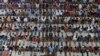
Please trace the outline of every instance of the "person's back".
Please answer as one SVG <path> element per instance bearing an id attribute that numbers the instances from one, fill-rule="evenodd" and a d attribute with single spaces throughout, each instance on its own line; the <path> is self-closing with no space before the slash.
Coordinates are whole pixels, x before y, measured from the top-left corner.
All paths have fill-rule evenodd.
<path id="1" fill-rule="evenodd" d="M 2 56 L 9 56 L 9 55 L 8 51 L 3 51 L 2 54 Z"/>

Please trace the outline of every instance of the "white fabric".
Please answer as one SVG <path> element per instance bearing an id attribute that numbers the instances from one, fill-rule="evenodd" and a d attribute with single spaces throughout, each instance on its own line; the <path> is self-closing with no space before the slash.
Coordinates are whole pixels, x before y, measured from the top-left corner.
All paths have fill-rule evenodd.
<path id="1" fill-rule="evenodd" d="M 82 4 L 79 4 L 79 9 L 82 9 Z"/>
<path id="2" fill-rule="evenodd" d="M 57 52 L 57 56 L 65 56 L 65 53 L 63 52 Z"/>
<path id="3" fill-rule="evenodd" d="M 4 3 L 7 3 L 9 1 L 7 0 L 3 0 Z"/>
<path id="4" fill-rule="evenodd" d="M 100 9 L 100 5 L 98 5 L 98 9 Z"/>
<path id="5" fill-rule="evenodd" d="M 41 17 L 41 20 L 44 22 L 46 19 L 46 17 Z"/>
<path id="6" fill-rule="evenodd" d="M 7 51 L 8 50 L 7 45 L 2 45 L 6 48 L 3 49 Z"/>
<path id="7" fill-rule="evenodd" d="M 28 18 L 24 18 L 24 22 L 27 22 L 28 20 Z"/>
<path id="8" fill-rule="evenodd" d="M 6 12 L 4 9 L 0 9 L 0 15 L 5 15 L 6 13 Z"/>
<path id="9" fill-rule="evenodd" d="M 39 8 L 39 4 L 35 4 L 36 8 Z"/>
<path id="10" fill-rule="evenodd" d="M 19 22 L 21 21 L 19 16 L 16 20 Z"/>
<path id="11" fill-rule="evenodd" d="M 0 35 L 2 35 L 6 36 L 8 34 L 5 32 L 1 32 Z"/>
<path id="12" fill-rule="evenodd" d="M 89 2 L 93 2 L 95 0 L 89 0 Z"/>

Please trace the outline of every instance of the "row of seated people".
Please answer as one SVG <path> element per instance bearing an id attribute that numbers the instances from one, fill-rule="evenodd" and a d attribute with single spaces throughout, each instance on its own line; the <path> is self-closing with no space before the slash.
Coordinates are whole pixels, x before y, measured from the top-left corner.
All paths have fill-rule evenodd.
<path id="1" fill-rule="evenodd" d="M 87 32 L 79 33 L 74 33 L 66 32 L 68 33 L 62 32 L 64 33 L 60 32 L 61 33 L 53 32 L 0 32 L 0 36 L 1 40 L 3 40 L 7 41 L 5 40 L 10 41 L 8 40 L 13 41 L 14 41 L 18 39 L 25 39 L 29 41 L 38 41 L 36 42 L 43 41 L 58 41 L 62 42 L 67 41 L 87 41 L 85 42 L 92 41 L 100 41 L 100 33 L 85 33 Z"/>
<path id="2" fill-rule="evenodd" d="M 0 3 L 0 9 L 8 9 L 6 8 L 11 9 L 29 9 L 30 8 L 31 10 L 31 4 L 29 3 L 7 3 L 3 4 L 5 3 Z"/>
<path id="3" fill-rule="evenodd" d="M 53 32 L 51 31 L 55 32 L 59 32 L 57 33 L 62 32 L 74 32 L 72 33 L 77 32 L 85 32 L 98 33 L 100 32 L 100 26 L 97 24 L 79 24 L 81 25 L 75 24 L 42 24 L 28 23 L 0 23 L 0 32 L 19 32 L 17 31 L 21 32 L 19 31 L 24 32 L 35 32 L 33 31 L 38 32 Z"/>
<path id="4" fill-rule="evenodd" d="M 65 16 L 91 16 L 92 15 L 93 16 L 98 16 L 99 15 L 99 11 L 98 11 L 100 6 L 98 5 L 91 5 L 93 4 L 85 5 L 79 4 L 79 6 L 76 5 L 76 6 L 73 4 L 71 4 L 69 8 L 67 7 L 69 6 L 65 7 L 71 11 L 68 11 L 64 12 L 64 10 L 54 9 L 53 11 L 51 9 L 49 9 L 45 11 L 40 12 L 41 9 L 36 9 L 38 10 L 32 9 L 32 12 L 30 13 L 34 14 L 35 12 L 39 17 L 39 14 L 46 15 L 44 14 L 50 15 L 59 16 L 60 15 L 64 15 L 65 13 Z M 8 10 L 1 9 L 1 15 L 5 15 L 7 12 L 12 13 L 9 11 L 13 11 L 12 15 L 13 13 L 13 16 L 18 14 L 15 13 L 18 13 L 16 12 L 20 10 L 14 9 L 12 8 L 15 7 L 18 5 L 13 5 L 12 7 L 10 3 L 10 5 L 8 3 L 6 7 L 10 7 L 9 6 L 11 7 L 11 9 L 6 9 Z M 30 8 L 31 10 L 30 6 L 31 8 L 30 4 L 25 5 L 21 6 L 25 8 Z M 23 14 L 25 12 L 24 9 L 19 9 L 22 10 Z M 39 7 L 39 5 L 37 6 L 38 5 L 34 6 L 32 7 Z M 46 7 L 44 4 L 43 7 L 41 5 L 42 9 L 44 7 Z M 1 6 L 1 8 L 4 7 L 6 6 Z M 19 8 L 21 5 L 18 6 Z M 63 6 L 64 5 L 60 6 L 63 7 Z M 74 9 L 77 8 L 77 10 Z M 52 11 L 52 13 L 50 13 L 51 11 Z M 55 8 L 54 5 L 53 7 Z M 79 11 L 77 11 L 78 9 Z M 12 4 L 13 4 L 13 3 L 12 2 Z M 51 5 L 50 4 L 50 6 L 51 6 Z M 57 6 L 58 6 L 58 5 L 57 4 Z M 47 7 L 48 7 L 49 6 L 47 6 Z M 70 8 L 71 7 L 73 8 Z M 98 8 L 98 9 L 97 10 L 97 8 Z M 74 10 L 71 10 L 72 9 Z M 79 9 L 80 9 L 81 10 L 79 10 Z M 48 11 L 48 12 L 47 13 L 47 11 Z M 88 13 L 87 14 L 87 12 L 88 12 Z M 89 14 L 90 12 L 90 15 Z M 96 14 L 97 15 L 95 15 L 95 14 Z"/>
<path id="5" fill-rule="evenodd" d="M 21 22 L 28 22 L 26 23 L 30 22 L 39 23 L 54 24 L 96 24 L 97 23 L 98 25 L 100 21 L 98 17 L 58 17 L 44 16 L 39 17 L 33 16 L 29 16 L 31 17 L 27 16 L 0 16 L 0 22 L 4 23 L 2 22 L 7 23 L 19 22 L 23 23 Z M 29 13 L 27 14 L 29 15 Z M 73 22 L 74 23 L 72 23 L 72 22 Z"/>
<path id="6" fill-rule="evenodd" d="M 46 0 L 32 0 L 33 4 L 34 2 L 45 3 L 53 3 L 55 1 L 59 3 L 67 2 L 70 3 L 86 3 L 84 4 L 89 3 L 100 3 L 100 1 L 98 0 L 48 0 L 50 1 Z"/>
<path id="7" fill-rule="evenodd" d="M 74 44 L 76 43 L 74 41 L 73 44 L 69 42 L 28 42 L 24 40 L 21 41 L 20 39 L 18 42 L 12 42 L 12 44 L 10 43 L 11 44 L 8 43 L 4 44 L 4 42 L 2 46 L 0 46 L 0 51 L 6 50 L 7 51 L 13 50 L 16 51 L 20 50 L 21 51 L 28 51 L 41 52 L 51 52 L 51 53 L 60 51 L 63 52 L 61 51 L 66 51 L 70 52 L 68 51 L 75 52 L 96 52 L 100 50 L 100 43 L 99 42 L 77 42 L 78 45 Z M 97 43 L 99 45 L 96 46 Z M 92 44 L 94 43 L 95 45 Z"/>
<path id="8" fill-rule="evenodd" d="M 48 10 L 57 9 L 66 10 L 71 11 L 76 10 L 77 11 L 82 10 L 89 11 L 90 10 L 91 11 L 100 10 L 100 5 L 98 4 L 74 4 L 66 2 L 64 3 L 60 3 L 54 2 L 51 4 L 52 3 L 48 4 L 50 3 L 32 3 L 34 4 L 26 3 L 2 3 L 1 2 L 0 7 L 1 9 L 5 8 L 3 9 L 7 8 L 12 9 L 10 8 L 15 9 L 21 8 L 26 9 L 30 9 L 28 8 L 33 9 L 41 9 L 39 10 L 46 9 L 50 9 Z"/>
<path id="9" fill-rule="evenodd" d="M 47 12 L 43 11 L 41 13 L 39 9 L 35 10 L 37 9 L 33 10 L 27 9 L 16 9 L 18 10 L 14 9 L 16 10 L 11 9 L 13 10 L 7 9 L 8 10 L 4 9 L 0 9 L 0 15 L 2 16 L 6 16 L 4 15 L 9 16 L 28 16 L 28 15 L 32 16 L 30 15 L 39 17 L 42 16 L 51 16 L 55 17 L 59 16 L 63 17 L 70 16 L 75 16 L 76 17 L 80 16 L 83 17 L 81 16 L 87 17 L 91 17 L 89 16 L 95 17 L 99 17 L 99 11 L 82 11 L 84 10 L 77 11 L 73 10 L 75 11 L 64 11 L 66 12 L 59 10 L 55 10 L 51 12 L 52 11 Z"/>
<path id="10" fill-rule="evenodd" d="M 13 3 L 11 2 L 18 3 L 29 3 L 33 0 L 0 0 L 0 3 Z"/>
<path id="11" fill-rule="evenodd" d="M 0 0 L 1 3 L 5 3 L 14 2 L 24 3 L 27 2 L 31 2 L 35 3 L 33 2 L 46 3 L 51 3 L 55 1 L 61 3 L 65 2 L 74 3 L 100 3 L 100 1 L 98 0 L 48 0 L 50 1 L 44 0 Z"/>
<path id="12" fill-rule="evenodd" d="M 73 56 L 99 56 L 99 52 L 83 52 L 85 53 L 81 52 L 56 52 L 52 54 L 45 52 L 32 52 L 26 51 L 28 52 L 20 51 L 1 51 L 0 54 L 3 56 L 70 56 L 68 55 Z"/>
<path id="13" fill-rule="evenodd" d="M 39 14 L 38 9 L 36 13 L 38 14 L 35 16 L 41 16 L 39 15 L 44 16 L 55 16 L 55 17 L 59 16 L 63 17 L 70 16 L 74 17 L 73 16 L 77 17 L 81 16 L 79 17 L 91 17 L 89 16 L 95 17 L 99 17 L 99 11 L 82 11 L 84 10 L 76 11 L 77 10 L 67 11 L 55 10 L 53 12 L 49 11 L 48 12 L 44 11 L 41 12 L 41 14 Z M 33 10 L 32 12 L 33 16 L 35 12 Z"/>
<path id="14" fill-rule="evenodd" d="M 52 2 L 54 3 L 36 3 L 34 4 L 33 2 L 32 6 L 33 4 L 32 8 L 36 9 L 40 8 L 40 10 L 43 9 L 56 9 L 69 10 L 67 11 L 72 10 L 77 10 L 75 11 L 80 10 L 86 10 L 87 8 L 87 10 L 91 9 L 94 10 L 92 9 L 99 10 L 99 4 L 74 4 L 66 2 L 64 3 Z"/>
<path id="15" fill-rule="evenodd" d="M 5 15 L 10 16 L 22 16 L 31 15 L 39 17 L 42 16 L 54 16 L 52 17 L 62 16 L 60 17 L 72 16 L 79 17 L 77 16 L 83 17 L 81 16 L 87 17 L 85 16 L 90 17 L 91 16 L 95 17 L 99 17 L 100 14 L 99 11 L 84 11 L 82 10 L 78 11 L 72 10 L 74 11 L 64 11 L 58 10 L 50 11 L 46 12 L 48 11 L 40 11 L 39 9 L 35 10 L 31 9 L 33 10 L 29 9 L 16 9 L 18 10 L 14 9 L 15 10 L 11 9 L 0 9 L 0 15 L 5 16 Z M 30 13 L 30 14 L 29 15 L 29 13 Z"/>
<path id="16" fill-rule="evenodd" d="M 18 10 L 14 9 L 16 10 L 10 9 L 0 9 L 0 15 L 3 16 L 27 16 L 31 14 L 31 9 L 16 9 Z"/>
<path id="17" fill-rule="evenodd" d="M 69 9 L 70 10 L 71 8 L 71 10 L 75 9 L 73 10 L 77 9 L 75 10 L 82 9 L 83 11 L 84 8 L 91 9 L 92 8 L 93 9 L 98 8 L 98 10 L 100 6 L 96 4 L 87 4 L 89 5 L 85 4 L 74 4 L 66 2 L 62 3 L 59 3 L 55 1 L 51 2 L 53 3 L 38 3 L 40 2 L 32 3 L 32 2 L 26 3 L 19 3 L 15 2 L 17 3 L 13 2 L 9 3 L 4 3 L 6 4 L 2 3 L 0 5 L 5 7 L 2 8 L 6 7 L 4 8 L 8 7 L 9 8 L 18 8 L 22 6 L 23 7 L 22 5 L 26 6 L 31 7 L 32 4 L 32 6 L 34 8 L 47 8 L 45 9 L 52 8 L 56 8 Z M 30 3 L 31 3 L 31 5 L 29 4 Z M 25 8 L 25 7 L 24 6 L 24 8 Z"/>
<path id="18" fill-rule="evenodd" d="M 30 15 L 38 17 L 45 16 L 51 16 L 56 17 L 61 16 L 62 17 L 71 16 L 75 17 L 73 16 L 78 17 L 80 16 L 81 17 L 85 16 L 83 17 L 91 17 L 89 16 L 95 17 L 99 17 L 100 14 L 99 11 L 95 10 L 97 11 L 84 11 L 82 10 L 78 11 L 74 10 L 70 11 L 66 11 L 62 10 L 64 11 L 60 10 L 55 10 L 51 11 L 50 9 L 47 13 L 45 10 L 41 11 L 39 10 L 41 9 L 0 9 L 0 15 L 3 16 L 29 16 L 27 15 L 32 16 Z"/>

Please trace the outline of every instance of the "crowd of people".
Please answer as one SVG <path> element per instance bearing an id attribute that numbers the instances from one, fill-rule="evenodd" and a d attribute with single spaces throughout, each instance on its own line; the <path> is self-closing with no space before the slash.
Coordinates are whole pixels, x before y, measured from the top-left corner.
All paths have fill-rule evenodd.
<path id="1" fill-rule="evenodd" d="M 0 0 L 0 56 L 35 56 L 33 55 L 40 56 L 42 55 L 47 56 L 100 56 L 100 4 L 100 0 Z M 36 52 L 38 53 L 35 53 Z"/>

